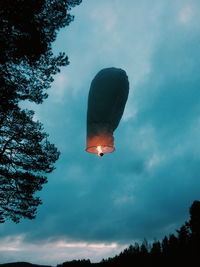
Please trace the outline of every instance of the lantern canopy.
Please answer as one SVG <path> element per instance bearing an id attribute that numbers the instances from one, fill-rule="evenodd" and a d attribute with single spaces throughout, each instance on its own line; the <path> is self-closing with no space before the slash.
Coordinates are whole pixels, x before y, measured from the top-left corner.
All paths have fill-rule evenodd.
<path id="1" fill-rule="evenodd" d="M 91 153 L 95 153 L 102 157 L 105 153 L 109 153 L 115 151 L 114 145 L 114 141 L 113 132 L 117 127 L 123 114 L 129 91 L 129 85 L 128 78 L 125 71 L 121 69 L 117 68 L 106 68 L 97 73 L 91 84 L 88 99 L 87 122 L 87 138 L 86 151 Z"/>

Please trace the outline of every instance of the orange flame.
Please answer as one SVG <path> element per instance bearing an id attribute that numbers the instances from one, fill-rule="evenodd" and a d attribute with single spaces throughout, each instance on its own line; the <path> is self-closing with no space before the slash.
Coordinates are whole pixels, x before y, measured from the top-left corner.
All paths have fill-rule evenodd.
<path id="1" fill-rule="evenodd" d="M 89 135 L 87 138 L 86 151 L 90 153 L 94 153 L 99 155 L 101 158 L 104 154 L 113 152 L 115 150 L 114 145 L 114 137 L 110 134 L 104 133 L 99 135 L 90 137 Z"/>
<path id="2" fill-rule="evenodd" d="M 101 146 L 97 146 L 98 156 L 102 157 L 104 154 Z"/>

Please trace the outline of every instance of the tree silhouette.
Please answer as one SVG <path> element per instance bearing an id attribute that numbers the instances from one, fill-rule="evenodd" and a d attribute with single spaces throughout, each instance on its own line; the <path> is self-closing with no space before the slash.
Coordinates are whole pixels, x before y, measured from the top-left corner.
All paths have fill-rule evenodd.
<path id="1" fill-rule="evenodd" d="M 197 266 L 200 259 L 200 201 L 194 201 L 190 209 L 190 220 L 184 224 L 177 230 L 176 229 L 177 234 L 170 234 L 169 237 L 165 236 L 161 241 L 154 241 L 150 246 L 145 239 L 141 245 L 136 244 L 135 246 L 131 245 L 123 251 L 118 255 L 113 258 L 104 259 L 99 265 L 104 266 L 132 266 L 139 267 L 148 266 L 157 267 L 164 266 L 162 267 L 175 266 Z"/>
<path id="2" fill-rule="evenodd" d="M 162 250 L 162 252 L 164 256 L 167 256 L 169 249 L 169 241 L 167 236 L 165 236 L 162 241 L 162 246 L 161 244 Z"/>
<path id="3" fill-rule="evenodd" d="M 200 201 L 194 201 L 190 209 L 190 219 L 188 225 L 190 228 L 192 236 L 195 236 L 200 242 Z"/>
<path id="4" fill-rule="evenodd" d="M 0 2 L 0 90 L 0 96 L 1 100 L 0 107 L 0 111 L 11 108 L 21 100 L 29 100 L 40 104 L 47 96 L 46 89 L 49 88 L 55 74 L 59 71 L 59 67 L 69 64 L 68 58 L 63 52 L 57 56 L 53 56 L 51 44 L 56 38 L 57 33 L 59 29 L 69 24 L 74 18 L 69 12 L 74 5 L 80 4 L 81 0 L 28 0 L 30 1 L 22 0 L 5 0 Z"/>
<path id="5" fill-rule="evenodd" d="M 39 122 L 33 121 L 33 111 L 20 110 L 15 109 L 15 110 L 7 112 L 7 116 L 1 117 L 0 134 L 0 144 L 1 148 L 0 153 L 0 218 L 2 223 L 8 218 L 12 219 L 15 222 L 19 222 L 21 217 L 26 217 L 31 219 L 35 218 L 36 208 L 41 202 L 39 198 L 34 196 L 35 191 L 42 189 L 42 185 L 47 182 L 46 177 L 43 175 L 50 172 L 54 169 L 53 164 L 59 157 L 59 153 L 54 145 L 50 144 L 47 139 L 47 134 L 43 131 L 42 126 Z"/>
<path id="6" fill-rule="evenodd" d="M 34 102 L 38 104 L 43 102 L 44 99 L 48 96 L 46 91 L 50 86 L 53 80 L 53 75 L 60 71 L 59 67 L 69 64 L 67 57 L 62 52 L 59 56 L 55 57 L 52 56 L 51 52 L 41 56 L 39 60 L 31 64 L 27 61 L 22 61 L 18 64 L 14 64 L 13 62 L 8 62 L 2 65 L 0 69 L 0 87 L 1 85 L 0 94 L 1 101 L 0 106 L 0 112 L 5 112 L 8 110 L 14 109 L 17 104 L 22 100 L 28 100 Z"/>
<path id="7" fill-rule="evenodd" d="M 153 255 L 157 255 L 156 256 L 161 254 L 161 245 L 159 241 L 155 241 L 152 246 L 151 250 L 151 254 Z"/>
<path id="8" fill-rule="evenodd" d="M 178 245 L 180 250 L 183 251 L 187 250 L 189 244 L 190 236 L 190 231 L 188 226 L 186 225 L 182 225 L 184 226 L 181 226 L 179 230 L 177 230 L 178 235 L 177 239 L 178 237 Z"/>
<path id="9" fill-rule="evenodd" d="M 199 260 L 200 250 L 200 201 L 194 201 L 190 209 L 190 219 L 188 223 L 188 226 L 191 232 L 190 243 L 190 252 L 192 256 L 195 260 Z"/>
<path id="10" fill-rule="evenodd" d="M 68 267 L 72 266 L 71 267 L 75 266 L 73 267 L 80 266 L 91 266 L 91 264 L 90 260 L 86 260 L 85 259 L 81 260 L 74 260 L 62 263 L 63 264 L 58 264 L 57 267 L 67 267 L 70 266 Z"/>
<path id="11" fill-rule="evenodd" d="M 53 165 L 58 158 L 59 153 L 54 145 L 49 143 L 47 139 L 48 135 L 43 131 L 42 124 L 33 120 L 34 111 L 23 110 L 19 108 L 19 102 L 25 100 L 31 101 L 40 104 L 48 96 L 47 91 L 53 80 L 53 76 L 60 71 L 60 67 L 69 64 L 68 58 L 63 52 L 54 57 L 52 50 L 52 42 L 55 41 L 58 30 L 67 25 L 75 18 L 69 13 L 71 8 L 81 3 L 81 0 L 5 0 L 0 2 L 0 100 L 0 206 L 0 222 L 5 222 L 6 219 L 10 219 L 18 223 L 23 216 L 30 219 L 35 218 L 37 207 L 42 202 L 38 197 L 34 196 L 35 192 L 41 189 L 43 184 L 47 182 L 46 173 L 50 172 L 54 169 Z"/>
<path id="12" fill-rule="evenodd" d="M 10 61 L 17 63 L 22 60 L 27 60 L 32 63 L 40 58 L 40 56 L 51 50 L 51 44 L 56 38 L 57 33 L 59 29 L 69 24 L 74 18 L 69 12 L 72 7 L 81 3 L 81 0 L 28 0 L 5 0 L 0 2 L 0 45 L 1 49 L 0 54 L 0 62 L 3 63 Z"/>

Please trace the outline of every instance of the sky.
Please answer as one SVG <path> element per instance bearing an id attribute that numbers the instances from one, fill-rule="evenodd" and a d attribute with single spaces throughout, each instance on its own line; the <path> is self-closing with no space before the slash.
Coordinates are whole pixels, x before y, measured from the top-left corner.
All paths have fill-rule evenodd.
<path id="1" fill-rule="evenodd" d="M 55 144 L 62 153 L 56 164 L 56 170 L 48 176 L 48 182 L 39 194 L 43 202 L 39 209 L 35 220 L 23 220 L 18 224 L 10 222 L 0 225 L 0 263 L 15 261 L 28 261 L 33 263 L 54 265 L 73 259 L 90 258 L 92 262 L 98 262 L 103 258 L 112 257 L 134 242 L 142 242 L 144 238 L 150 241 L 161 239 L 166 235 L 173 233 L 189 218 L 189 208 L 194 200 L 200 200 L 200 107 L 199 103 L 200 95 L 200 30 L 200 0 L 84 0 L 80 5 L 72 9 L 71 13 L 75 15 L 75 20 L 67 27 L 60 31 L 53 46 L 55 54 L 64 51 L 69 57 L 70 65 L 62 68 L 49 90 L 49 98 L 40 105 L 28 104 L 28 107 L 35 110 L 35 118 L 42 122 L 51 142 Z M 87 99 L 91 81 L 98 71 L 107 67 L 118 67 L 125 70 L 129 79 L 130 89 L 128 101 L 120 124 L 114 134 L 116 151 L 101 158 L 93 154 L 85 152 Z"/>

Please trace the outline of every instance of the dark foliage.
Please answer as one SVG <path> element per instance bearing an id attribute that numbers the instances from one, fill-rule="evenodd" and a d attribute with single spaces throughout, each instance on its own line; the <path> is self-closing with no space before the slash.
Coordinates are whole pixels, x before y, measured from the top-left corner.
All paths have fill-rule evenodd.
<path id="1" fill-rule="evenodd" d="M 59 29 L 67 25 L 75 18 L 69 13 L 70 9 L 76 5 L 80 4 L 81 0 L 27 0 L 0 0 L 0 48 L 1 46 L 0 55 L 0 62 L 5 63 L 11 60 L 15 63 L 19 63 L 22 60 L 28 60 L 32 63 L 37 60 L 49 50 L 51 49 L 51 43 L 56 39 L 56 35 Z"/>
<path id="2" fill-rule="evenodd" d="M 69 267 L 84 266 L 90 266 L 91 264 L 90 260 L 86 260 L 85 259 L 81 260 L 76 260 L 65 262 L 61 264 L 58 264 L 57 267 Z"/>
<path id="3" fill-rule="evenodd" d="M 67 25 L 73 20 L 73 16 L 69 13 L 70 9 L 81 2 L 81 0 L 0 0 L 0 112 L 0 222 L 5 222 L 6 218 L 18 223 L 22 217 L 31 219 L 35 218 L 37 207 L 42 201 L 34 195 L 37 191 L 42 189 L 42 185 L 47 182 L 45 174 L 50 172 L 54 169 L 53 165 L 58 158 L 59 153 L 54 145 L 49 143 L 47 139 L 48 135 L 44 132 L 41 123 L 33 121 L 33 111 L 23 110 L 19 109 L 19 102 L 23 100 L 28 100 L 40 104 L 47 96 L 47 90 L 50 86 L 53 80 L 53 76 L 60 71 L 60 67 L 69 64 L 67 56 L 62 52 L 57 56 L 53 55 L 51 46 L 56 37 L 58 30 Z"/>
<path id="4" fill-rule="evenodd" d="M 0 106 L 0 113 L 5 112 L 12 109 L 22 100 L 28 100 L 37 103 L 42 103 L 43 99 L 47 98 L 47 93 L 46 91 L 50 86 L 53 80 L 53 75 L 60 71 L 58 67 L 68 64 L 67 56 L 66 58 L 63 52 L 58 57 L 53 57 L 51 51 L 41 56 L 39 60 L 32 65 L 27 61 L 22 61 L 18 64 L 16 64 L 11 61 L 1 65 L 0 72 L 0 97 L 1 101 Z"/>
<path id="5" fill-rule="evenodd" d="M 39 122 L 33 121 L 33 111 L 29 111 L 17 109 L 9 111 L 5 114 L 0 114 L 0 164 L 0 218 L 2 222 L 7 218 L 10 218 L 17 223 L 21 217 L 27 217 L 31 219 L 35 217 L 36 208 L 41 202 L 38 197 L 33 196 L 36 191 L 41 189 L 43 184 L 47 181 L 44 174 L 50 172 L 54 169 L 53 164 L 58 158 L 59 154 L 55 146 L 49 143 L 47 139 L 47 134 L 43 131 L 42 126 Z"/>
<path id="6" fill-rule="evenodd" d="M 0 88 L 0 96 L 1 102 L 0 107 L 0 111 L 11 108 L 21 100 L 29 100 L 40 104 L 47 96 L 46 89 L 49 88 L 55 74 L 59 71 L 59 67 L 69 64 L 67 56 L 62 52 L 57 56 L 53 55 L 51 47 L 52 43 L 55 39 L 59 29 L 67 25 L 75 18 L 69 14 L 69 10 L 75 5 L 80 4 L 81 0 L 21 0 L 1 0 L 0 3 Z"/>
<path id="7" fill-rule="evenodd" d="M 111 259 L 103 260 L 100 265 L 118 266 L 133 266 L 137 267 L 142 266 L 180 266 L 198 266 L 194 263 L 199 262 L 200 248 L 200 201 L 194 201 L 190 209 L 190 218 L 189 222 L 187 222 L 177 230 L 177 234 L 172 234 L 168 236 L 170 237 L 165 236 L 162 241 L 155 241 L 150 245 L 145 241 L 140 247 L 138 244 L 132 245 L 117 256 Z"/>
<path id="8" fill-rule="evenodd" d="M 177 230 L 177 234 L 172 234 L 168 236 L 170 237 L 165 236 L 161 241 L 154 241 L 151 245 L 145 240 L 140 246 L 137 242 L 135 245 L 131 245 L 118 255 L 112 258 L 104 259 L 99 263 L 94 263 L 78 261 L 66 262 L 60 265 L 57 265 L 57 267 L 71 266 L 89 266 L 93 265 L 104 266 L 112 266 L 143 267 L 150 266 L 154 267 L 185 266 L 190 266 L 192 267 L 199 266 L 200 254 L 200 201 L 194 201 L 190 209 L 190 218 L 189 222 L 187 222 Z M 77 265 L 69 265 L 74 262 Z"/>

